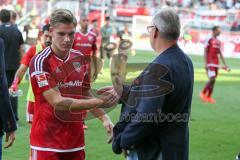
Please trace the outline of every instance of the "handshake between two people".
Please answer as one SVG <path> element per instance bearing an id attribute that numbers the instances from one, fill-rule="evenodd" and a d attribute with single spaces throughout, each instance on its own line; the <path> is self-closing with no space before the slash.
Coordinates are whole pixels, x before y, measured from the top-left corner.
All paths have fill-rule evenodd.
<path id="1" fill-rule="evenodd" d="M 117 86 L 118 87 L 114 86 L 109 86 L 103 87 L 97 90 L 97 94 L 96 101 L 98 101 L 98 103 L 97 107 L 100 108 L 109 108 L 114 106 L 117 105 L 119 100 L 120 100 L 123 90 L 123 86 L 121 85 Z"/>

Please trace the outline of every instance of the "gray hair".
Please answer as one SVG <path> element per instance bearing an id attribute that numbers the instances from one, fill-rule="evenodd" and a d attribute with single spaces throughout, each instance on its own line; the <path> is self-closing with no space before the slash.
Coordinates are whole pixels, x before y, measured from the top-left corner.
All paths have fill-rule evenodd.
<path id="1" fill-rule="evenodd" d="M 166 9 L 161 9 L 153 18 L 152 22 L 157 28 L 160 34 L 164 39 L 169 40 L 174 40 L 178 39 L 178 38 L 180 34 L 180 20 L 178 14 L 171 8 L 164 8 Z"/>
<path id="2" fill-rule="evenodd" d="M 50 17 L 50 26 L 53 27 L 54 27 L 59 23 L 67 24 L 72 23 L 76 26 L 77 25 L 77 21 L 75 17 L 72 13 L 72 12 L 66 9 L 57 9 L 53 11 Z"/>

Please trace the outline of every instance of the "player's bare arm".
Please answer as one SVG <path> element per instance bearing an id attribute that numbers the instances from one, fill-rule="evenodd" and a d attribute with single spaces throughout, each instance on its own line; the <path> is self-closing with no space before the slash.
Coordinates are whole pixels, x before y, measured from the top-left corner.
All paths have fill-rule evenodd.
<path id="1" fill-rule="evenodd" d="M 21 59 L 23 57 L 25 52 L 24 51 L 24 45 L 22 45 L 24 44 L 20 45 L 20 51 Z"/>
<path id="2" fill-rule="evenodd" d="M 20 80 L 21 81 L 28 68 L 29 67 L 23 64 L 21 64 L 15 75 L 16 78 L 17 76 Z"/>
<path id="3" fill-rule="evenodd" d="M 219 55 L 220 57 L 223 63 L 223 64 L 227 70 L 228 66 L 226 64 L 225 60 L 221 51 L 220 50 Z"/>
<path id="4" fill-rule="evenodd" d="M 44 98 L 57 110 L 63 110 L 67 111 L 71 110 L 72 111 L 76 111 L 83 110 L 92 109 L 102 104 L 103 102 L 103 100 L 97 98 L 83 99 L 77 99 L 65 97 L 62 97 L 60 93 L 57 91 L 53 89 L 50 89 L 44 92 L 43 93 Z"/>
<path id="5" fill-rule="evenodd" d="M 206 71 L 207 69 L 207 48 L 204 48 L 204 54 L 205 66 Z"/>
<path id="6" fill-rule="evenodd" d="M 91 110 L 91 113 L 96 117 L 102 122 L 103 126 L 106 130 L 108 137 L 108 138 L 107 142 L 110 143 L 112 139 L 113 133 L 113 128 L 114 126 L 109 116 L 105 113 L 103 109 L 97 108 L 95 108 Z"/>
<path id="7" fill-rule="evenodd" d="M 10 95 L 13 91 L 14 92 L 18 90 L 18 85 L 21 81 L 23 77 L 26 72 L 28 67 L 26 65 L 22 64 L 21 64 L 16 73 L 15 76 L 14 80 L 12 84 L 9 89 Z"/>

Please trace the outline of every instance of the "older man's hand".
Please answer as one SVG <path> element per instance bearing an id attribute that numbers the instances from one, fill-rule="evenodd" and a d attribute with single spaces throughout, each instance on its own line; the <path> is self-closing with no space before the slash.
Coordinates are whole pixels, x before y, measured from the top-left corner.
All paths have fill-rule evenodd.
<path id="1" fill-rule="evenodd" d="M 113 106 L 117 104 L 120 98 L 120 96 L 114 88 L 113 86 L 106 86 L 108 87 L 104 87 L 98 90 L 97 93 L 100 96 L 98 97 L 104 101 L 103 105 L 99 106 L 101 108 L 108 108 Z"/>
<path id="2" fill-rule="evenodd" d="M 110 119 L 109 117 L 108 119 L 107 119 L 103 121 L 103 125 L 107 132 L 108 137 L 107 142 L 109 145 L 112 141 L 113 137 L 113 128 L 114 126 L 111 120 Z"/>
<path id="3" fill-rule="evenodd" d="M 6 135 L 6 141 L 5 139 L 6 143 L 5 145 L 4 148 L 8 148 L 12 146 L 15 140 L 15 132 L 14 131 L 12 132 L 7 132 Z"/>

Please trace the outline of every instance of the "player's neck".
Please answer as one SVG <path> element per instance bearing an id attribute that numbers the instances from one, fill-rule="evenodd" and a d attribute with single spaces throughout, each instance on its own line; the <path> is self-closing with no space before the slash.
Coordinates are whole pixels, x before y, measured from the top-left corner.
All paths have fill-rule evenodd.
<path id="1" fill-rule="evenodd" d="M 81 33 L 86 34 L 88 30 L 86 29 L 81 28 L 81 30 L 80 28 Z"/>
<path id="2" fill-rule="evenodd" d="M 169 48 L 175 45 L 177 45 L 177 40 L 168 41 L 164 40 L 160 39 L 162 40 L 160 40 L 155 44 L 157 44 L 155 50 L 158 54 L 161 54 L 162 53 Z"/>
<path id="3" fill-rule="evenodd" d="M 213 37 L 216 38 L 218 38 L 216 37 L 218 36 L 213 34 Z"/>
<path id="4" fill-rule="evenodd" d="M 53 45 L 51 45 L 51 48 L 55 55 L 59 58 L 63 60 L 66 60 L 68 56 L 69 52 L 70 51 L 66 52 L 66 51 L 63 52 L 58 49 L 56 49 L 58 48 Z"/>

